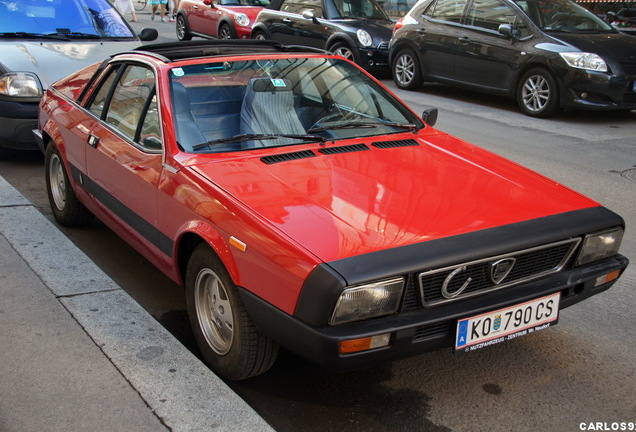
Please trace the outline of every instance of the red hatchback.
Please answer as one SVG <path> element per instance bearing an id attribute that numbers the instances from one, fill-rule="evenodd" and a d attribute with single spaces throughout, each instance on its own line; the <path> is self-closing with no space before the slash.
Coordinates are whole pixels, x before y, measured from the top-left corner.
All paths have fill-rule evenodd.
<path id="1" fill-rule="evenodd" d="M 194 35 L 205 38 L 234 39 L 249 39 L 252 26 L 260 10 L 269 4 L 269 0 L 220 0 L 219 2 L 211 0 L 180 0 L 176 21 L 176 28 L 177 38 L 181 41 L 191 40 Z"/>
<path id="2" fill-rule="evenodd" d="M 40 104 L 39 139 L 46 152 L 45 171 L 52 212 L 59 223 L 78 226 L 97 216 L 173 280 L 184 285 L 191 324 L 201 353 L 214 370 L 232 380 L 262 374 L 273 364 L 280 345 L 315 362 L 338 369 L 353 368 L 446 347 L 470 351 L 555 325 L 561 310 L 611 287 L 629 263 L 618 251 L 624 229 L 623 219 L 600 204 L 521 166 L 433 128 L 363 70 L 341 57 L 265 41 L 201 41 L 144 46 L 79 71 L 51 86 Z"/>

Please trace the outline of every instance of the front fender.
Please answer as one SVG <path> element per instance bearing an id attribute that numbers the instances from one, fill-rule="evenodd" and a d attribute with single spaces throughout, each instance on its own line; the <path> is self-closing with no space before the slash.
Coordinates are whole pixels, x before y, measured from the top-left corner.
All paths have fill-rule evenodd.
<path id="1" fill-rule="evenodd" d="M 174 245 L 173 255 L 177 263 L 177 268 L 179 269 L 178 282 L 183 285 L 185 278 L 185 273 L 190 256 L 198 244 L 204 242 L 208 244 L 219 258 L 227 270 L 235 284 L 240 285 L 240 272 L 235 258 L 228 243 L 218 230 L 211 223 L 201 220 L 195 220 L 186 223 L 180 227 L 177 236 L 177 240 Z"/>

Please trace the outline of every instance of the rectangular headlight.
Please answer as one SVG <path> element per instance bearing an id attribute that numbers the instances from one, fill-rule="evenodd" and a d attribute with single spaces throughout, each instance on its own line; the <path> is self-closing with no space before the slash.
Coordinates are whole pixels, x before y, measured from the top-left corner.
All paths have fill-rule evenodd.
<path id="1" fill-rule="evenodd" d="M 341 324 L 391 314 L 397 311 L 400 303 L 404 285 L 404 278 L 400 277 L 387 280 L 363 285 L 347 287 L 343 291 L 338 300 L 330 321 L 331 325 Z"/>
<path id="2" fill-rule="evenodd" d="M 592 234 L 586 236 L 582 244 L 582 247 L 576 262 L 577 266 L 609 257 L 617 253 L 621 243 L 624 231 L 620 226 L 612 229 Z"/>

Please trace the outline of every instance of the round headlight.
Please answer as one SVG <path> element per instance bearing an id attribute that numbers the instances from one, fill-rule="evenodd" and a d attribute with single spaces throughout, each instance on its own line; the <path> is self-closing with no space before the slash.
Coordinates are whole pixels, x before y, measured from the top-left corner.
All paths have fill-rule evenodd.
<path id="1" fill-rule="evenodd" d="M 0 94 L 8 96 L 19 97 L 41 97 L 43 93 L 42 86 L 37 76 L 34 74 L 26 72 L 11 72 L 0 77 Z"/>
<path id="2" fill-rule="evenodd" d="M 249 18 L 246 14 L 242 13 L 236 13 L 234 16 L 234 20 L 238 26 L 246 27 L 249 26 Z"/>
<path id="3" fill-rule="evenodd" d="M 370 34 L 367 31 L 360 29 L 358 30 L 357 31 L 357 36 L 358 40 L 362 46 L 367 47 L 372 45 L 373 41 L 373 40 Z"/>

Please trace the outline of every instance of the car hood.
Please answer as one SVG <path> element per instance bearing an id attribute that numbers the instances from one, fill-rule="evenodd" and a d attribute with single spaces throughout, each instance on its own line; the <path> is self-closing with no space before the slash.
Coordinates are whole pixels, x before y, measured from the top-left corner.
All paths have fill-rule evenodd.
<path id="1" fill-rule="evenodd" d="M 636 37 L 620 33 L 571 34 L 559 33 L 550 33 L 554 37 L 585 52 L 590 52 L 605 56 L 620 58 L 631 57 L 636 59 Z"/>
<path id="2" fill-rule="evenodd" d="M 124 41 L 74 42 L 22 41 L 1 41 L 0 46 L 2 53 L 0 60 L 0 67 L 4 71 L 18 71 L 35 73 L 39 78 L 44 89 L 48 88 L 51 84 L 59 79 L 90 65 L 103 60 L 114 53 L 129 50 L 139 46 L 142 42 L 136 40 Z"/>
<path id="3" fill-rule="evenodd" d="M 276 228 L 325 262 L 380 250 L 442 238 L 598 205 L 593 201 L 523 167 L 445 134 L 434 135 L 434 140 L 423 137 L 408 142 L 415 145 L 404 147 L 377 148 L 368 144 L 367 149 L 344 148 L 348 151 L 324 154 L 314 149 L 308 151 L 312 157 L 292 159 L 297 154 L 269 156 L 264 160 L 254 155 L 236 159 L 199 164 L 191 168 L 226 191 Z"/>

